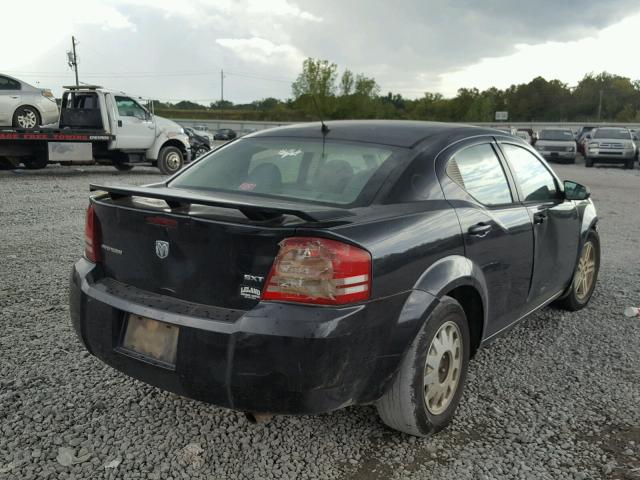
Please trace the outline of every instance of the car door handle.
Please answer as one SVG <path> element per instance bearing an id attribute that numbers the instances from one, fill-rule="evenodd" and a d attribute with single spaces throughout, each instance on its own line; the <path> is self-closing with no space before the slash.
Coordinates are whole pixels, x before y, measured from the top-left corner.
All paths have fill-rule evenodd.
<path id="1" fill-rule="evenodd" d="M 485 236 L 491 231 L 492 227 L 490 224 L 480 223 L 477 224 L 472 226 L 468 229 L 469 234 L 480 237 L 484 237 Z"/>
<path id="2" fill-rule="evenodd" d="M 18 95 L 11 95 L 10 98 L 15 99 L 17 99 L 21 97 Z"/>
<path id="3" fill-rule="evenodd" d="M 547 217 L 546 213 L 544 212 L 538 212 L 533 215 L 534 220 L 534 224 L 540 224 L 544 223 Z"/>

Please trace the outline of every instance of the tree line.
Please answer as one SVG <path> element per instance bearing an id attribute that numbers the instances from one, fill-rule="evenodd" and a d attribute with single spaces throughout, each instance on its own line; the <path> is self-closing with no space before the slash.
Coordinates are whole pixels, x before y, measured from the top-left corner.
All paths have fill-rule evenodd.
<path id="1" fill-rule="evenodd" d="M 640 121 L 640 81 L 605 72 L 587 74 L 576 86 L 570 87 L 564 82 L 537 77 L 527 83 L 513 85 L 505 89 L 491 88 L 481 91 L 476 88 L 460 88 L 454 98 L 446 98 L 438 93 L 427 92 L 421 97 L 413 99 L 404 98 L 401 94 L 390 92 L 383 94 L 376 80 L 363 74 L 355 74 L 347 68 L 339 77 L 337 65 L 327 60 L 308 58 L 303 63 L 302 70 L 292 85 L 292 97 L 284 100 L 268 98 L 245 104 L 234 104 L 228 101 L 213 102 L 208 107 L 189 101 L 183 101 L 174 104 L 155 102 L 155 108 L 159 113 L 174 117 L 209 118 L 223 117 L 227 119 L 289 121 L 317 120 L 319 115 L 326 119 L 407 119 L 440 121 L 493 122 L 497 111 L 509 111 L 509 121 L 517 122 L 540 121 L 604 121 L 633 122 Z"/>

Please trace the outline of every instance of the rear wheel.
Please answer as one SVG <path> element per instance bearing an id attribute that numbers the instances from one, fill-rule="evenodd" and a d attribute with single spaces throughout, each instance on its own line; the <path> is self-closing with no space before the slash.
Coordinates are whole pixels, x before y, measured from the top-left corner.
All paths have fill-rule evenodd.
<path id="1" fill-rule="evenodd" d="M 16 128 L 31 129 L 35 128 L 41 124 L 41 120 L 39 112 L 33 107 L 29 106 L 20 106 L 15 112 L 13 116 L 12 125 Z"/>
<path id="2" fill-rule="evenodd" d="M 133 165 L 131 165 L 126 163 L 118 162 L 114 162 L 113 165 L 117 170 L 122 171 L 129 171 L 133 169 Z"/>
<path id="3" fill-rule="evenodd" d="M 424 324 L 406 354 L 390 388 L 376 404 L 378 413 L 385 424 L 394 429 L 416 436 L 427 436 L 444 428 L 451 421 L 461 397 L 469 361 L 470 345 L 469 329 L 464 311 L 456 300 L 445 296 Z"/>
<path id="4" fill-rule="evenodd" d="M 589 168 L 593 167 L 593 159 L 589 158 L 585 158 L 585 167 Z"/>
<path id="5" fill-rule="evenodd" d="M 0 170 L 11 170 L 15 168 L 15 165 L 9 158 L 5 157 L 0 157 Z"/>
<path id="6" fill-rule="evenodd" d="M 595 288 L 600 264 L 600 243 L 598 234 L 594 229 L 589 233 L 583 245 L 573 278 L 569 293 L 563 298 L 557 302 L 557 306 L 570 311 L 575 311 L 584 308 L 589 302 Z"/>
<path id="7" fill-rule="evenodd" d="M 41 155 L 26 157 L 23 158 L 22 161 L 26 169 L 42 169 L 46 167 L 48 163 L 48 160 L 46 154 L 41 154 Z"/>
<path id="8" fill-rule="evenodd" d="M 157 165 L 161 172 L 166 175 L 172 175 L 181 169 L 184 164 L 184 156 L 179 148 L 172 146 L 165 146 L 160 150 Z"/>

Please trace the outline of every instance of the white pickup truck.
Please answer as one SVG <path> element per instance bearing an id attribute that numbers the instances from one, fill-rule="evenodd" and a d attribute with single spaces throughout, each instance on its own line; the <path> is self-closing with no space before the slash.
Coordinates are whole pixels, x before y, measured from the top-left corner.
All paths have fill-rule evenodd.
<path id="1" fill-rule="evenodd" d="M 64 165 L 97 163 L 102 164 L 113 164 L 118 170 L 129 170 L 136 165 L 156 165 L 162 173 L 170 175 L 178 171 L 183 165 L 191 160 L 191 152 L 189 138 L 180 125 L 167 119 L 154 115 L 132 96 L 96 86 L 75 87 L 67 87 L 63 95 L 59 120 L 57 128 L 18 129 L 0 129 L 0 169 L 16 168 L 21 162 L 28 169 L 44 168 L 49 163 L 59 163 Z"/>

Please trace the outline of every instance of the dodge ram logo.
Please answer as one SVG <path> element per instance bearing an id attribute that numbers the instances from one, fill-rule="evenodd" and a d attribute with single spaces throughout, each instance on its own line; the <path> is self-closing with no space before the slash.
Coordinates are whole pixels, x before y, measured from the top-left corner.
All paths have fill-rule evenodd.
<path id="1" fill-rule="evenodd" d="M 169 253 L 169 242 L 166 241 L 156 240 L 155 247 L 156 255 L 161 259 L 163 259 L 167 257 Z"/>

